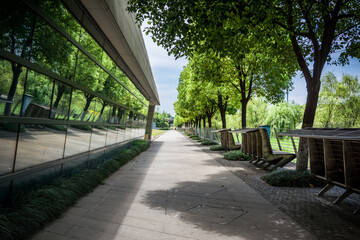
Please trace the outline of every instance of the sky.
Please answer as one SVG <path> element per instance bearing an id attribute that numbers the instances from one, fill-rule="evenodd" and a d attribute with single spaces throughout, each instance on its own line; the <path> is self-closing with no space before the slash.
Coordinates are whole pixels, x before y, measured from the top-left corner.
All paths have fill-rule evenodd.
<path id="1" fill-rule="evenodd" d="M 150 63 L 159 94 L 161 105 L 156 107 L 157 111 L 170 113 L 173 117 L 175 114 L 173 105 L 177 98 L 177 87 L 180 74 L 184 67 L 188 63 L 187 59 L 183 58 L 175 60 L 174 56 L 168 56 L 167 52 L 160 46 L 153 42 L 153 41 L 149 35 L 143 34 L 144 40 L 148 54 Z M 343 74 L 348 74 L 356 76 L 360 79 L 360 64 L 358 59 L 351 59 L 349 65 L 344 66 L 326 65 L 323 70 L 322 76 L 331 71 L 340 81 Z M 304 79 L 299 72 L 293 79 L 293 90 L 289 92 L 289 100 L 301 105 L 306 103 L 306 84 Z"/>

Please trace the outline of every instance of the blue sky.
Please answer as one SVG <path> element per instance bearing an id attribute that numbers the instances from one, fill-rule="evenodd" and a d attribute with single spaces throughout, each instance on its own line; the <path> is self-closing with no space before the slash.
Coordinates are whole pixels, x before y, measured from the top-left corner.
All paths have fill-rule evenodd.
<path id="1" fill-rule="evenodd" d="M 173 104 L 177 99 L 177 87 L 180 74 L 187 62 L 185 58 L 175 60 L 174 56 L 168 56 L 167 52 L 160 46 L 157 46 L 152 40 L 150 36 L 143 34 L 153 74 L 158 90 L 161 105 L 157 108 L 160 112 L 164 111 L 170 113 L 173 117 L 175 114 Z M 348 74 L 358 76 L 360 79 L 360 62 L 356 59 L 352 59 L 349 65 L 344 66 L 344 67 L 332 65 L 325 65 L 322 76 L 323 75 L 330 71 L 334 73 L 338 80 L 340 80 L 343 74 Z M 305 81 L 301 74 L 297 74 L 293 79 L 293 91 L 289 92 L 289 101 L 293 101 L 299 104 L 305 104 L 307 94 Z"/>

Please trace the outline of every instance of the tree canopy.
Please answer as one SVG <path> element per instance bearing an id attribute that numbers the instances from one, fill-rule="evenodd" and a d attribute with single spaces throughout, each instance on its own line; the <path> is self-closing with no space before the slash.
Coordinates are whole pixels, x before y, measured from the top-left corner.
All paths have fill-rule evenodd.
<path id="1" fill-rule="evenodd" d="M 293 70 L 292 64 L 295 59 L 305 79 L 307 86 L 307 100 L 303 118 L 302 127 L 313 127 L 321 83 L 320 79 L 325 62 L 341 64 L 347 64 L 350 56 L 359 57 L 360 33 L 360 0 L 317 1 L 309 0 L 277 0 L 269 1 L 265 0 L 255 1 L 242 0 L 218 1 L 209 1 L 199 0 L 195 1 L 159 0 L 130 0 L 128 9 L 136 14 L 136 20 L 140 23 L 146 20 L 150 26 L 146 29 L 146 33 L 151 33 L 153 40 L 164 47 L 168 52 L 176 57 L 187 56 L 192 56 L 194 52 L 204 52 L 210 49 L 222 57 L 228 57 L 240 66 L 244 60 L 249 59 L 246 54 L 253 53 L 249 56 L 255 56 L 262 53 L 261 59 L 275 60 L 276 64 L 272 64 L 271 68 L 275 73 L 280 71 L 291 75 Z M 300 142 L 297 166 L 298 171 L 307 169 L 307 146 L 304 138 Z M 341 51 L 338 59 L 332 61 L 331 54 Z M 261 62 L 255 66 L 267 67 L 267 63 Z M 245 103 L 244 92 L 241 100 Z M 278 82 L 273 77 L 271 83 Z M 273 65 L 279 65 L 277 69 Z M 241 109 L 246 109 L 244 105 Z"/>

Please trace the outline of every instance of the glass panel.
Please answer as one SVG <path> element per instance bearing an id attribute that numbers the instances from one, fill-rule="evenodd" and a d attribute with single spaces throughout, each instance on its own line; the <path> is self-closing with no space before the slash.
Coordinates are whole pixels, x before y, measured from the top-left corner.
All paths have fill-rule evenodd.
<path id="1" fill-rule="evenodd" d="M 71 88 L 63 84 L 55 82 L 55 86 L 52 104 L 51 118 L 58 119 L 67 120 L 68 118 L 69 105 L 70 101 L 71 93 Z"/>
<path id="2" fill-rule="evenodd" d="M 118 135 L 116 127 L 112 126 L 107 126 L 108 130 L 106 142 L 106 146 L 114 144 L 117 142 L 117 135 Z"/>
<path id="3" fill-rule="evenodd" d="M 88 112 L 84 112 L 85 107 L 86 109 L 86 104 L 87 102 L 85 96 L 85 95 L 82 91 L 76 90 L 75 89 L 72 93 L 71 107 L 70 108 L 69 120 L 76 120 L 87 119 L 87 116 Z"/>
<path id="4" fill-rule="evenodd" d="M 0 115 L 10 116 L 11 115 L 19 115 L 21 108 L 21 102 L 23 93 L 24 79 L 26 74 L 26 69 L 17 64 L 1 59 L 0 60 Z"/>
<path id="5" fill-rule="evenodd" d="M 102 129 L 97 128 L 93 128 L 92 134 L 91 137 L 91 146 L 90 148 L 91 150 L 99 148 L 104 147 L 106 142 L 107 130 L 106 128 Z"/>
<path id="6" fill-rule="evenodd" d="M 59 25 L 70 35 L 75 39 L 78 40 L 79 31 L 82 27 L 80 25 L 61 3 L 61 1 L 45 0 L 47 1 L 41 1 L 40 4 L 41 9 L 55 22 Z"/>
<path id="7" fill-rule="evenodd" d="M 118 127 L 117 130 L 118 128 L 118 133 L 117 142 L 121 142 L 125 141 L 126 137 L 126 128 L 124 127 Z"/>
<path id="8" fill-rule="evenodd" d="M 7 174 L 5 173 L 10 173 L 12 170 L 12 165 L 14 157 L 16 142 L 18 128 L 18 124 L 2 123 L 0 125 L 0 175 Z M 24 131 L 25 129 L 26 128 L 21 129 Z"/>
<path id="9" fill-rule="evenodd" d="M 50 114 L 50 106 L 52 90 L 54 81 L 47 77 L 38 73 L 33 71 L 29 71 L 27 80 L 26 89 L 25 101 L 23 102 L 30 102 L 28 106 L 23 111 L 25 117 L 48 118 Z M 26 99 L 30 99 L 28 100 L 26 101 Z"/>
<path id="10" fill-rule="evenodd" d="M 30 51 L 30 45 L 33 39 L 36 22 L 37 18 L 34 16 L 33 12 L 24 5 L 21 1 L 4 0 L 1 1 L 0 16 L 0 48 L 4 49 L 23 58 L 27 59 Z"/>
<path id="11" fill-rule="evenodd" d="M 74 126 L 69 126 L 67 134 L 66 144 L 65 151 L 65 157 L 71 156 L 77 154 L 84 152 L 89 151 L 90 140 L 92 128 L 90 126 L 76 125 L 72 125 Z"/>
<path id="12" fill-rule="evenodd" d="M 48 69 L 64 77 L 69 79 L 73 79 L 74 70 L 76 58 L 76 54 L 77 50 L 66 38 L 56 31 L 43 20 L 41 18 L 37 18 L 36 28 L 32 45 L 31 57 L 31 61 L 38 64 L 43 67 Z"/>
<path id="13" fill-rule="evenodd" d="M 104 112 L 104 107 L 105 109 L 106 105 L 104 105 L 104 101 L 98 98 L 96 98 L 91 102 L 88 112 L 89 110 L 89 116 L 87 121 L 94 122 L 98 122 L 101 120 L 101 116 L 100 115 L 103 110 Z"/>
<path id="14" fill-rule="evenodd" d="M 64 125 L 41 125 L 38 124 L 34 125 L 26 125 L 26 131 L 20 133 L 17 152 L 16 165 L 15 167 L 16 171 L 29 167 L 55 160 L 63 158 L 63 153 L 65 140 L 66 126 Z"/>

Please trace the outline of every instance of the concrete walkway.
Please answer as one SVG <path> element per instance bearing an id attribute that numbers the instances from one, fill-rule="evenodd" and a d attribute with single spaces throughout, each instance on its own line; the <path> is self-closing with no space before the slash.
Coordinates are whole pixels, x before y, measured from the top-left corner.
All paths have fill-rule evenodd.
<path id="1" fill-rule="evenodd" d="M 107 179 L 104 185 L 99 186 L 96 190 L 79 201 L 77 205 L 66 212 L 63 217 L 54 222 L 33 238 L 37 240 L 44 239 L 48 240 L 67 239 L 157 239 L 295 239 L 315 239 L 312 235 L 271 204 L 189 140 L 181 134 L 175 131 L 169 131 L 151 144 L 150 148 Z"/>

